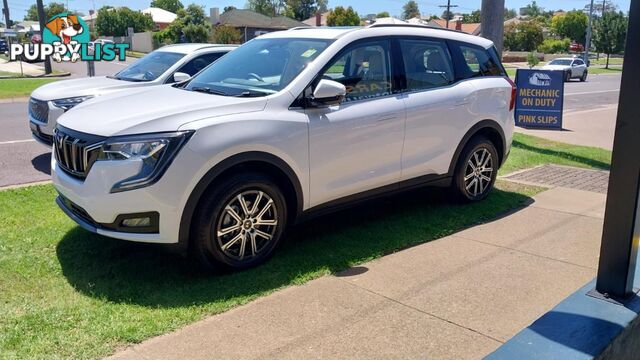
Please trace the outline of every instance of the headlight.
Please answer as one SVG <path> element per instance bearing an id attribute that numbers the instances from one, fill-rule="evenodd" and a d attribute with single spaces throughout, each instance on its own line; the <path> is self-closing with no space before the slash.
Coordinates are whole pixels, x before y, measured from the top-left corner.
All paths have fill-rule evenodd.
<path id="1" fill-rule="evenodd" d="M 160 179 L 160 178 L 180 149 L 193 133 L 192 131 L 183 131 L 179 132 L 161 133 L 115 137 L 107 139 L 102 146 L 98 155 L 97 161 L 138 161 L 141 163 L 139 172 L 133 176 L 116 183 L 111 190 L 111 193 L 131 190 L 151 185 Z"/>
<path id="2" fill-rule="evenodd" d="M 66 111 L 83 102 L 93 97 L 94 96 L 78 96 L 80 97 L 75 97 L 53 100 L 52 102 L 55 106 L 62 109 Z"/>

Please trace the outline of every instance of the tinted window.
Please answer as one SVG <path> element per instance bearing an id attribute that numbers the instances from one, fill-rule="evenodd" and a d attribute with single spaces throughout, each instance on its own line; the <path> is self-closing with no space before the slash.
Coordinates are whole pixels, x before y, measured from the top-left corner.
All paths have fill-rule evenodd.
<path id="1" fill-rule="evenodd" d="M 400 46 L 403 57 L 408 90 L 419 90 L 448 85 L 453 82 L 453 70 L 446 44 L 442 42 L 425 40 L 400 40 Z"/>
<path id="2" fill-rule="evenodd" d="M 576 65 L 584 65 L 584 62 L 581 60 L 575 60 L 574 63 Z"/>
<path id="3" fill-rule="evenodd" d="M 388 41 L 374 41 L 350 46 L 336 59 L 330 64 L 328 68 L 322 75 L 323 78 L 333 80 L 342 83 L 347 89 L 346 101 L 360 100 L 383 96 L 391 94 L 391 69 L 390 62 L 389 45 Z"/>
<path id="4" fill-rule="evenodd" d="M 180 68 L 177 72 L 181 72 L 189 74 L 191 77 L 225 54 L 220 52 L 218 53 L 211 53 L 198 56 L 190 60 Z"/>
<path id="5" fill-rule="evenodd" d="M 549 65 L 570 65 L 572 61 L 572 60 L 561 59 L 557 59 L 550 62 L 549 61 Z"/>
<path id="6" fill-rule="evenodd" d="M 469 78 L 481 76 L 503 76 L 504 74 L 502 67 L 496 57 L 491 55 L 488 50 L 470 45 L 456 43 L 453 48 L 458 51 L 458 56 L 461 57 L 460 61 L 459 75 L 458 73 L 459 78 Z"/>

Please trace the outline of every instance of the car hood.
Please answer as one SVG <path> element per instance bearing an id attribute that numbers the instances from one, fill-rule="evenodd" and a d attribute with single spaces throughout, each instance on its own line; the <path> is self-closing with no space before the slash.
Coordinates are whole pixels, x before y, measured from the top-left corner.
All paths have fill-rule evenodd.
<path id="1" fill-rule="evenodd" d="M 243 98 L 223 96 L 189 91 L 168 85 L 163 85 L 122 91 L 90 100 L 79 105 L 61 116 L 58 120 L 58 124 L 76 131 L 103 136 L 110 136 L 169 131 L 176 131 L 183 125 L 190 122 L 220 116 L 259 111 L 263 110 L 267 102 L 266 98 Z"/>
<path id="2" fill-rule="evenodd" d="M 569 66 L 565 65 L 546 65 L 541 68 L 544 70 L 565 70 L 570 68 Z"/>
<path id="3" fill-rule="evenodd" d="M 148 86 L 152 83 L 146 82 L 134 82 L 114 79 L 103 76 L 98 76 L 58 81 L 41 86 L 32 92 L 31 96 L 37 99 L 47 101 L 58 99 L 90 95 L 97 96 L 116 91 L 133 88 Z"/>

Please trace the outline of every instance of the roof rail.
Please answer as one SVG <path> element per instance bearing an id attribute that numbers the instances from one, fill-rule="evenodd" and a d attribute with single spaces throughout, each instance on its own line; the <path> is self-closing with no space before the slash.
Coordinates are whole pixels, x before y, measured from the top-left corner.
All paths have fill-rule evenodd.
<path id="1" fill-rule="evenodd" d="M 403 24 L 397 24 L 383 23 L 379 24 L 375 23 L 368 26 L 366 27 L 368 28 L 385 27 L 407 27 L 424 28 L 445 31 L 449 31 L 459 33 L 465 33 L 459 30 L 443 28 L 428 25 L 418 24 L 413 24 L 409 23 Z"/>
<path id="2" fill-rule="evenodd" d="M 298 27 L 294 27 L 287 30 L 290 31 L 306 29 L 309 29 L 313 27 L 309 26 L 296 26 Z"/>

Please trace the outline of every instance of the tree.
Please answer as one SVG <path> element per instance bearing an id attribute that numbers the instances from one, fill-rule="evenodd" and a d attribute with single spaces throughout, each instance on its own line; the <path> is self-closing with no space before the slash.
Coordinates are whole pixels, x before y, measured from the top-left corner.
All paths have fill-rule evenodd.
<path id="1" fill-rule="evenodd" d="M 223 12 L 226 12 L 238 9 L 234 6 L 227 6 L 223 8 Z"/>
<path id="2" fill-rule="evenodd" d="M 149 7 L 153 7 L 160 8 L 173 13 L 177 13 L 178 10 L 184 8 L 184 5 L 179 1 L 181 0 L 152 0 Z"/>
<path id="3" fill-rule="evenodd" d="M 385 11 L 381 12 L 376 15 L 376 18 L 385 18 L 390 17 L 390 16 L 389 12 Z"/>
<path id="4" fill-rule="evenodd" d="M 585 43 L 586 32 L 588 24 L 588 16 L 584 13 L 580 11 L 570 11 L 563 15 L 557 15 L 552 18 L 551 23 L 551 28 L 553 32 L 562 37 L 566 37 L 581 44 Z"/>
<path id="5" fill-rule="evenodd" d="M 285 0 L 285 16 L 301 21 L 305 20 L 312 17 L 317 11 L 316 0 Z"/>
<path id="6" fill-rule="evenodd" d="M 324 13 L 328 11 L 328 0 L 318 0 L 316 1 L 317 5 L 317 11 L 320 13 Z"/>
<path id="7" fill-rule="evenodd" d="M 46 18 L 45 21 L 46 22 L 54 16 L 60 13 L 68 12 L 63 3 L 52 2 L 44 7 L 45 15 Z M 26 15 L 25 14 L 24 20 L 29 21 L 37 21 L 39 20 L 37 8 L 36 4 L 32 4 L 29 8 Z"/>
<path id="8" fill-rule="evenodd" d="M 618 6 L 612 1 L 608 1 L 604 3 L 604 6 L 605 12 L 614 12 L 618 11 Z M 602 14 L 603 12 L 603 4 L 599 2 L 595 1 L 597 2 L 594 2 L 593 7 L 594 14 Z M 591 4 L 589 1 L 584 7 L 584 12 L 587 13 L 589 12 Z"/>
<path id="9" fill-rule="evenodd" d="M 166 28 L 154 35 L 157 41 L 165 43 L 168 42 L 176 43 L 181 42 L 207 42 L 211 30 L 211 26 L 207 20 L 203 7 L 196 4 L 190 4 L 187 8 L 178 10 L 176 19 Z"/>
<path id="10" fill-rule="evenodd" d="M 504 20 L 508 20 L 517 17 L 517 13 L 515 9 L 509 9 L 505 7 L 504 10 Z"/>
<path id="11" fill-rule="evenodd" d="M 479 10 L 475 10 L 468 14 L 463 14 L 462 21 L 462 23 L 480 23 L 481 21 L 480 16 L 481 18 L 481 11 Z"/>
<path id="12" fill-rule="evenodd" d="M 360 25 L 360 17 L 357 12 L 356 13 L 350 5 L 346 10 L 343 6 L 338 6 L 329 12 L 327 19 L 327 26 L 356 26 Z"/>
<path id="13" fill-rule="evenodd" d="M 214 42 L 218 44 L 237 44 L 241 43 L 242 39 L 242 33 L 237 29 L 231 26 L 223 25 L 217 25 L 213 31 L 212 38 Z"/>
<path id="14" fill-rule="evenodd" d="M 246 8 L 264 15 L 272 17 L 278 13 L 280 0 L 248 0 Z"/>
<path id="15" fill-rule="evenodd" d="M 536 2 L 537 1 L 533 0 L 532 3 L 525 6 L 522 12 L 523 15 L 526 15 L 531 17 L 535 17 L 539 16 L 543 14 L 543 8 L 539 7 Z"/>
<path id="16" fill-rule="evenodd" d="M 444 10 L 441 16 L 441 19 L 447 20 L 451 20 L 453 18 L 454 14 L 449 10 Z"/>
<path id="17" fill-rule="evenodd" d="M 628 20 L 622 12 L 605 12 L 601 18 L 595 21 L 594 28 L 594 34 L 593 43 L 597 51 L 607 54 L 607 59 L 605 68 L 609 68 L 609 61 L 610 55 L 623 51 L 625 44 Z"/>
<path id="18" fill-rule="evenodd" d="M 542 27 L 535 21 L 528 21 L 517 24 L 510 24 L 505 27 L 504 38 L 504 47 L 512 51 L 532 51 L 536 50 L 538 46 L 542 44 L 543 40 L 543 34 Z"/>
<path id="19" fill-rule="evenodd" d="M 413 0 L 409 0 L 403 7 L 403 11 L 402 15 L 403 19 L 409 19 L 417 17 L 420 17 L 420 13 L 417 2 Z"/>
<path id="20" fill-rule="evenodd" d="M 134 11 L 126 7 L 116 8 L 105 6 L 98 11 L 96 21 L 95 27 L 98 34 L 104 36 L 126 36 L 128 27 L 133 27 L 134 32 L 142 32 L 152 30 L 154 25 L 154 22 L 149 14 L 144 14 L 138 11 Z"/>

